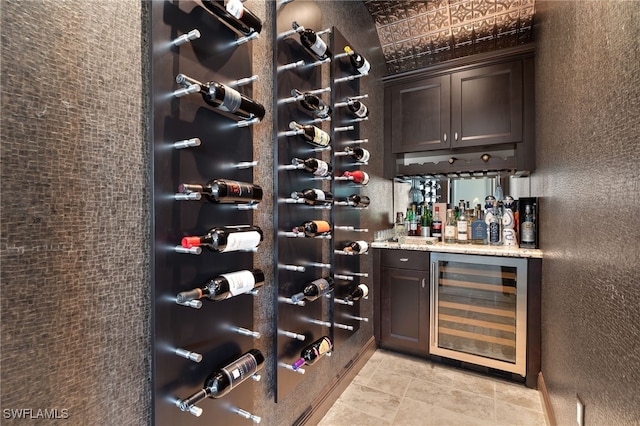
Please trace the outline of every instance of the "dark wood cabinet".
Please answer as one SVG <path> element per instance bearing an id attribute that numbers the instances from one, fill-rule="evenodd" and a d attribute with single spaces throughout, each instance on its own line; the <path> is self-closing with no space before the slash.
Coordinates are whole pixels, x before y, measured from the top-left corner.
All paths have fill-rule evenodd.
<path id="1" fill-rule="evenodd" d="M 380 268 L 374 285 L 379 288 L 379 314 L 376 326 L 376 335 L 380 347 L 423 356 L 428 355 L 429 337 L 429 253 L 400 250 L 376 250 L 376 258 L 379 262 Z"/>

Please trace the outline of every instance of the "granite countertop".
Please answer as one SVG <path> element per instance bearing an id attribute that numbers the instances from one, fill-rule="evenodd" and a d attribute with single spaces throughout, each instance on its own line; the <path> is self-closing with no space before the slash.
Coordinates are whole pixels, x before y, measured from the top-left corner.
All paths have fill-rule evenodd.
<path id="1" fill-rule="evenodd" d="M 538 249 L 529 249 L 516 247 L 496 246 L 468 244 L 447 244 L 439 242 L 434 244 L 430 244 L 407 242 L 400 243 L 396 242 L 372 242 L 371 248 L 390 249 L 396 249 L 437 252 L 450 253 L 470 254 L 511 257 L 534 258 L 543 258 L 542 250 Z"/>

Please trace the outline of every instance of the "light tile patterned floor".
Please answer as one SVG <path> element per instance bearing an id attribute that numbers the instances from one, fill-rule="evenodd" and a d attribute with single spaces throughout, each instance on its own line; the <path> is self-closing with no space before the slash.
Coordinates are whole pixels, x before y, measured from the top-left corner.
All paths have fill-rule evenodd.
<path id="1" fill-rule="evenodd" d="M 489 377 L 484 375 L 384 350 L 378 349 L 320 422 L 318 426 L 374 426 L 391 425 L 395 426 L 456 425 L 503 425 L 507 426 L 530 425 L 545 425 L 540 396 L 538 391 L 527 388 L 523 385 Z"/>

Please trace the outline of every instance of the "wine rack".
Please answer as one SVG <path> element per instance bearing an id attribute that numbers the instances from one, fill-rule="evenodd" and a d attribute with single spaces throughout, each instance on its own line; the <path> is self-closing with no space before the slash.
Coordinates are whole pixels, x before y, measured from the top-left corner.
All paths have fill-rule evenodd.
<path id="1" fill-rule="evenodd" d="M 292 159 L 316 158 L 330 163 L 331 151 L 305 142 L 297 132 L 289 127 L 291 121 L 301 124 L 311 124 L 328 132 L 330 127 L 327 121 L 316 121 L 300 109 L 299 102 L 293 99 L 292 90 L 296 89 L 302 92 L 314 92 L 329 104 L 330 87 L 322 87 L 323 75 L 328 75 L 330 60 L 318 60 L 301 45 L 299 37 L 292 29 L 292 22 L 296 21 L 305 27 L 320 31 L 320 14 L 313 2 L 291 2 L 277 7 L 276 32 L 274 40 L 275 62 L 274 67 L 275 81 L 274 132 L 276 138 L 274 153 L 274 194 L 277 204 L 274 210 L 274 253 L 278 268 L 276 272 L 277 296 L 275 301 L 277 308 L 277 335 L 275 347 L 277 387 L 276 401 L 280 401 L 289 394 L 304 380 L 312 380 L 315 366 L 294 370 L 291 366 L 299 357 L 303 348 L 324 335 L 332 336 L 332 322 L 330 316 L 330 299 L 322 297 L 312 301 L 304 300 L 296 303 L 291 300 L 291 296 L 301 291 L 306 284 L 318 278 L 331 276 L 332 272 L 329 253 L 333 238 L 292 238 L 292 228 L 310 220 L 325 220 L 331 222 L 331 208 L 289 202 L 292 192 L 301 191 L 308 188 L 330 190 L 330 180 L 315 177 L 309 172 L 292 168 Z M 328 40 L 331 34 L 323 34 L 323 39 Z"/>
<path id="2" fill-rule="evenodd" d="M 218 81 L 249 97 L 256 79 L 252 74 L 252 43 L 245 36 L 234 31 L 196 2 L 151 2 L 152 74 L 151 80 L 152 168 L 153 203 L 152 256 L 153 396 L 153 423 L 158 425 L 247 424 L 259 421 L 259 414 L 254 413 L 253 392 L 254 381 L 247 380 L 220 399 L 207 398 L 187 412 L 179 410 L 176 403 L 200 389 L 209 374 L 255 346 L 260 334 L 255 331 L 253 317 L 254 303 L 270 303 L 259 290 L 256 294 L 244 294 L 217 302 L 206 300 L 176 304 L 177 293 L 198 287 L 210 278 L 220 274 L 253 268 L 253 253 L 249 252 L 216 253 L 205 248 L 179 246 L 183 236 L 202 235 L 212 227 L 253 223 L 253 209 L 236 205 L 211 203 L 193 194 L 177 194 L 180 183 L 204 183 L 215 177 L 248 182 L 253 182 L 253 125 L 261 125 L 255 120 L 242 120 L 230 113 L 217 110 L 206 104 L 194 85 L 181 85 L 176 82 L 176 75 L 183 74 L 203 82 Z"/>

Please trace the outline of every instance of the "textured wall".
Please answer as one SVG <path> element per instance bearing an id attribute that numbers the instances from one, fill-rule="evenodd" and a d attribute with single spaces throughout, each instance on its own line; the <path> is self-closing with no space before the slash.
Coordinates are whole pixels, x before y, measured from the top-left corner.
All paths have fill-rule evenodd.
<path id="1" fill-rule="evenodd" d="M 640 417 L 640 227 L 637 217 L 640 206 L 640 180 L 638 162 L 640 155 L 640 2 L 537 2 L 536 106 L 537 156 L 538 169 L 532 177 L 532 192 L 541 197 L 541 246 L 545 253 L 543 264 L 542 334 L 543 338 L 542 368 L 559 424 L 575 424 L 576 392 L 586 404 L 586 424 L 638 424 Z"/>
<path id="2" fill-rule="evenodd" d="M 1 409 L 47 409 L 68 410 L 69 424 L 144 424 L 150 418 L 149 241 L 149 146 L 147 142 L 141 41 L 144 36 L 141 24 L 141 3 L 126 1 L 87 2 L 51 1 L 1 1 L 2 52 L 1 183 L 2 194 L 0 256 L 2 264 L 1 331 L 2 360 L 0 405 Z M 31 424 L 3 418 L 2 424 Z"/>

